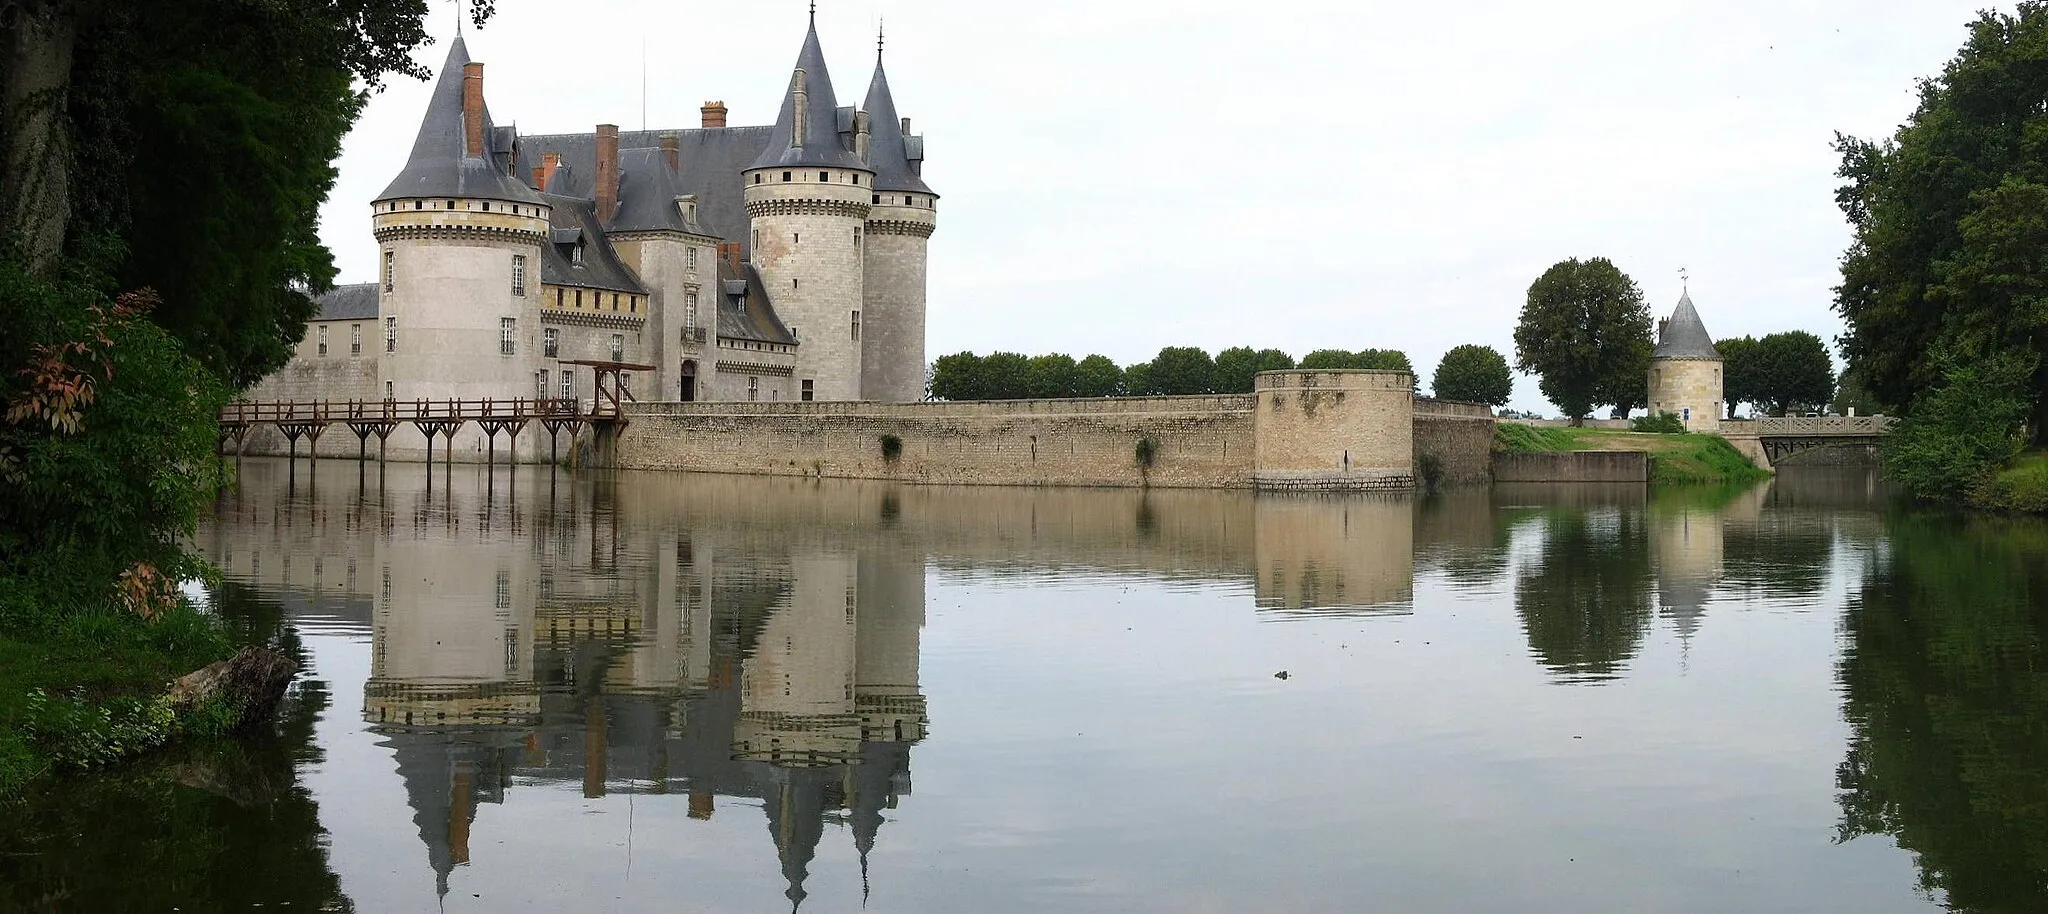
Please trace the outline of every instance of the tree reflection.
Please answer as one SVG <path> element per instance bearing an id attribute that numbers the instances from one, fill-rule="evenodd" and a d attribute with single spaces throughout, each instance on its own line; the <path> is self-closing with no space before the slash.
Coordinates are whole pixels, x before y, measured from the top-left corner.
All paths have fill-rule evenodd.
<path id="1" fill-rule="evenodd" d="M 1943 893 L 1951 910 L 1975 912 L 2048 911 L 2048 649 L 2048 527 L 2036 522 L 1898 517 L 1889 522 L 1887 542 L 1843 619 L 1847 642 L 1839 671 L 1852 738 L 1838 775 L 1842 813 L 1839 839 L 1886 834 L 1917 856 L 1923 890 Z"/>
<path id="2" fill-rule="evenodd" d="M 1543 540 L 1533 568 L 1522 569 L 1516 586 L 1516 605 L 1533 655 L 1564 681 L 1589 682 L 1613 679 L 1639 649 L 1652 616 L 1653 571 L 1646 525 L 1639 510 L 1602 512 L 1561 509 L 1547 515 L 1541 528 Z"/>

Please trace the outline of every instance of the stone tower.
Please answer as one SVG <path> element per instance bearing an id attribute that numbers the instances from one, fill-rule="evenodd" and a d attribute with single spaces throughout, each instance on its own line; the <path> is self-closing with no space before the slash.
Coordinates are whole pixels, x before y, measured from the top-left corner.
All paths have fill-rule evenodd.
<path id="1" fill-rule="evenodd" d="M 439 77 L 406 167 L 373 203 L 373 233 L 380 245 L 379 320 L 374 351 L 379 352 L 381 383 L 376 395 L 400 400 L 532 396 L 535 389 L 530 354 L 536 351 L 542 244 L 549 231 L 549 208 L 540 196 L 514 177 L 513 131 L 494 128 L 483 100 L 483 64 L 470 61 L 462 38 L 457 37 Z M 452 444 L 456 451 L 471 450 L 480 432 L 472 424 Z"/>
<path id="2" fill-rule="evenodd" d="M 909 118 L 899 119 L 878 49 L 877 65 L 864 105 L 871 131 L 866 160 L 874 173 L 874 192 L 866 226 L 863 325 L 863 393 L 868 399 L 892 402 L 912 402 L 924 399 L 925 335 L 928 239 L 935 230 L 937 197 L 922 179 L 923 137 L 910 134 Z"/>
<path id="3" fill-rule="evenodd" d="M 872 205 L 874 174 L 858 153 L 869 145 L 867 114 L 839 109 L 813 19 L 766 149 L 743 174 L 745 206 L 751 222 L 751 257 L 783 322 L 798 336 L 795 376 L 799 400 L 862 400 L 866 221 Z"/>
<path id="4" fill-rule="evenodd" d="M 1648 377 L 1649 413 L 1673 412 L 1682 418 L 1689 432 L 1718 432 L 1723 408 L 1723 360 L 1694 307 L 1688 292 L 1684 292 L 1671 317 L 1660 321 L 1658 343 L 1653 353 Z"/>

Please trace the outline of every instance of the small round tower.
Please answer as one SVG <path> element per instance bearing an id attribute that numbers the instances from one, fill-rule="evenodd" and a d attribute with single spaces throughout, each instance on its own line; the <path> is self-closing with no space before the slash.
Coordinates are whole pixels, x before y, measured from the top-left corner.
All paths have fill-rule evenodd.
<path id="1" fill-rule="evenodd" d="M 866 158 L 875 175 L 871 210 L 867 218 L 864 286 L 863 391 L 867 399 L 889 402 L 914 402 L 924 399 L 925 335 L 927 303 L 927 242 L 935 230 L 938 195 L 922 180 L 923 137 L 911 134 L 909 118 L 899 118 L 878 49 L 877 66 L 864 106 L 872 130 Z"/>
<path id="2" fill-rule="evenodd" d="M 1672 316 L 1659 322 L 1659 339 L 1651 360 L 1648 379 L 1649 412 L 1653 415 L 1669 411 L 1680 416 L 1689 432 L 1718 432 L 1723 408 L 1723 361 L 1695 308 L 1688 291 L 1683 293 Z"/>
<path id="3" fill-rule="evenodd" d="M 775 127 L 764 152 L 743 174 L 745 206 L 751 220 L 750 255 L 779 317 L 799 337 L 794 387 L 800 399 L 862 400 L 865 227 L 873 196 L 874 173 L 853 149 L 867 145 L 867 117 L 857 112 L 842 132 L 839 109 L 813 21 L 801 52 Z"/>
<path id="4" fill-rule="evenodd" d="M 406 167 L 373 202 L 373 234 L 379 244 L 379 321 L 372 349 L 379 357 L 379 398 L 480 399 L 536 390 L 529 356 L 537 351 L 538 321 L 531 317 L 540 292 L 541 246 L 549 230 L 549 206 L 511 173 L 512 149 L 491 123 L 483 98 L 483 65 L 469 60 L 464 41 L 458 36 L 440 75 Z M 477 432 L 472 426 L 453 443 L 455 451 L 468 451 Z"/>

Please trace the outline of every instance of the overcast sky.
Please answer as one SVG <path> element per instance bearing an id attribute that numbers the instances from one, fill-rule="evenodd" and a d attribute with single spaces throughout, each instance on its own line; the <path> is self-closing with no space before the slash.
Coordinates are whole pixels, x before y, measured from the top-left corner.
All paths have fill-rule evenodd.
<path id="1" fill-rule="evenodd" d="M 926 180 L 944 197 L 930 255 L 929 351 L 1101 352 L 1123 363 L 1147 359 L 1162 346 L 1404 349 L 1427 380 L 1446 348 L 1477 341 L 1512 355 L 1512 326 L 1531 280 L 1563 257 L 1608 256 L 1641 285 L 1655 312 L 1669 313 L 1687 267 L 1696 304 L 1716 338 L 1805 328 L 1831 340 L 1841 328 L 1828 303 L 1849 232 L 1833 202 L 1833 132 L 1886 136 L 1912 111 L 1914 80 L 1940 71 L 1982 0 L 1782 0 L 1403 3 L 1324 0 L 1046 0 L 1011 5 L 930 0 L 822 0 L 818 23 L 840 103 L 859 104 L 873 71 L 876 16 L 887 17 L 889 71 L 899 110 L 927 137 Z M 467 34 L 495 118 L 532 134 L 642 125 L 642 38 L 648 127 L 695 127 L 703 100 L 724 99 L 735 125 L 771 123 L 803 36 L 806 1 L 586 0 L 565 4 L 504 0 L 488 27 Z M 402 167 L 425 104 L 427 85 L 400 79 L 374 98 L 346 144 L 321 230 L 348 282 L 375 277 L 368 203 Z M 436 43 L 419 58 L 438 69 L 456 21 L 452 2 L 437 0 Z M 1517 376 L 1515 406 L 1552 412 L 1530 377 Z"/>

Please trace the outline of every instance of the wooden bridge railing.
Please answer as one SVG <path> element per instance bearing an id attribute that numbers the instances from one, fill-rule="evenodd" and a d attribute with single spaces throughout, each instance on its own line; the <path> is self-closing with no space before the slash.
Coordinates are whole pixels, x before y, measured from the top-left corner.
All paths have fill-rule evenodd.
<path id="1" fill-rule="evenodd" d="M 219 420 L 225 424 L 278 424 L 287 423 L 388 422 L 574 419 L 592 419 L 592 414 L 579 399 L 523 398 L 501 399 L 486 398 L 475 400 L 450 399 L 378 400 L 251 401 L 231 403 L 222 409 Z"/>

